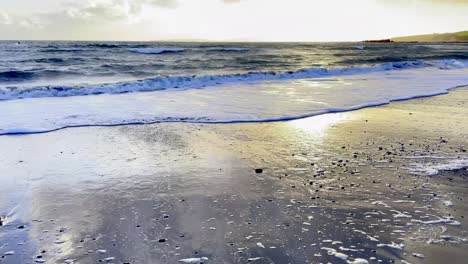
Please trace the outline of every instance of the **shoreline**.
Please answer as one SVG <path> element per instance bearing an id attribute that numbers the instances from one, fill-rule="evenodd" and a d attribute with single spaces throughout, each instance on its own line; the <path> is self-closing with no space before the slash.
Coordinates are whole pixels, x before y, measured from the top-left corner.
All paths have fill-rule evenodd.
<path id="1" fill-rule="evenodd" d="M 444 95 L 459 89 L 468 89 L 468 85 L 464 84 L 449 88 L 444 91 L 428 94 L 391 99 L 386 102 L 378 103 L 370 103 L 366 105 L 352 107 L 347 109 L 332 109 L 318 113 L 287 117 L 271 118 L 267 119 L 251 120 L 210 121 L 177 120 L 146 122 L 134 122 L 119 124 L 98 124 L 69 126 L 43 131 L 24 132 L 24 131 L 0 133 L 0 137 L 5 136 L 12 136 L 29 135 L 49 133 L 66 129 L 93 127 L 112 127 L 125 126 L 146 125 L 170 123 L 179 123 L 202 124 L 222 125 L 225 124 L 237 124 L 260 123 L 281 122 L 285 122 L 318 116 L 330 114 L 343 113 L 361 110 L 363 109 L 370 108 L 380 107 L 395 103 L 426 98 Z"/>
<path id="2" fill-rule="evenodd" d="M 76 263 L 114 262 L 119 263 L 175 263 L 191 257 L 207 263 L 343 263 L 364 259 L 370 263 L 405 263 L 438 263 L 452 257 L 452 263 L 462 263 L 466 257 L 467 217 L 465 170 L 441 171 L 430 177 L 423 169 L 443 168 L 451 162 L 467 160 L 468 124 L 468 89 L 461 88 L 444 95 L 397 102 L 355 111 L 328 114 L 284 122 L 242 123 L 219 125 L 184 123 L 160 123 L 148 125 L 107 127 L 84 127 L 26 136 L 0 137 L 0 161 L 4 183 L 0 188 L 0 214 L 4 223 L 0 228 L 0 263 L 34 263 L 38 256 L 49 263 L 63 263 L 66 259 Z M 13 255 L 3 253 L 15 251 Z"/>

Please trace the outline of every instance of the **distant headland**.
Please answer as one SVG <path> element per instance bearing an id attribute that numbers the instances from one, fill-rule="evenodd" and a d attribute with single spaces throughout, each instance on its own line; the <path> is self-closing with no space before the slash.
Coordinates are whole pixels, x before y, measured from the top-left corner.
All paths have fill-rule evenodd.
<path id="1" fill-rule="evenodd" d="M 448 33 L 438 33 L 422 35 L 407 36 L 401 37 L 397 37 L 389 39 L 373 40 L 366 40 L 363 42 L 377 43 L 400 42 L 468 42 L 468 31 L 460 31 L 462 32 Z"/>

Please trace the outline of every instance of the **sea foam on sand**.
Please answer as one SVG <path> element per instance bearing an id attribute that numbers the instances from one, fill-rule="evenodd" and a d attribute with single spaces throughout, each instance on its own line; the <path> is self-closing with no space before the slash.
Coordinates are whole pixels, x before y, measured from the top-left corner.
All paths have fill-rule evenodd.
<path id="1" fill-rule="evenodd" d="M 168 90 L 153 92 L 110 95 L 80 96 L 61 98 L 41 98 L 5 101 L 0 102 L 0 134 L 25 134 L 46 132 L 68 127 L 93 126 L 108 126 L 130 124 L 143 124 L 159 122 L 226 123 L 241 122 L 259 122 L 288 120 L 334 112 L 346 111 L 384 104 L 389 102 L 446 93 L 449 89 L 468 84 L 468 69 L 443 70 L 436 68 L 423 68 L 407 70 L 381 72 L 335 78 L 319 79 L 315 78 L 291 81 L 281 81 L 236 85 L 227 85 L 204 89 Z"/>

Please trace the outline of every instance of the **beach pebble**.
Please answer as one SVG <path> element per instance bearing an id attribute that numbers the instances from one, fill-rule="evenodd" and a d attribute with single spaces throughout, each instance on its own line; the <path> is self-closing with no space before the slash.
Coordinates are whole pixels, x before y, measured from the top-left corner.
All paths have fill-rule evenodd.
<path id="1" fill-rule="evenodd" d="M 255 172 L 258 174 L 263 173 L 263 169 L 258 168 L 254 170 L 256 171 Z"/>

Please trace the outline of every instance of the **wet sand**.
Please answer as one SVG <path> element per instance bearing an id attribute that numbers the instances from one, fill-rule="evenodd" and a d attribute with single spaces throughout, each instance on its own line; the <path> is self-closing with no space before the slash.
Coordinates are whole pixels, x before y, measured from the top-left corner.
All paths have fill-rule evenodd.
<path id="1" fill-rule="evenodd" d="M 0 217 L 0 263 L 184 263 L 277 263 L 443 263 L 465 263 L 468 258 L 467 233 L 467 171 L 461 167 L 468 166 L 468 89 L 459 89 L 447 95 L 394 103 L 385 106 L 344 113 L 330 114 L 287 122 L 217 125 L 172 123 L 135 126 L 74 128 L 45 134 L 0 137 Z"/>

